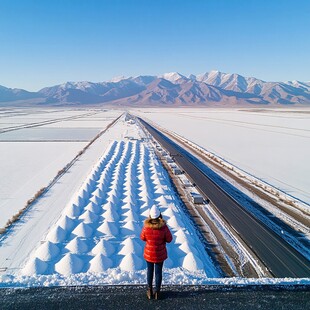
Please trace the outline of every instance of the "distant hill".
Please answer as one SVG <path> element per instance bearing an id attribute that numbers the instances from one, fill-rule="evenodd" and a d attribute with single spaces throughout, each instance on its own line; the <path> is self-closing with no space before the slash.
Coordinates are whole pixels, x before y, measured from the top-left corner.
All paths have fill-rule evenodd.
<path id="1" fill-rule="evenodd" d="M 9 88 L 7 88 L 3 86 L 0 86 L 0 102 L 7 102 L 12 101 L 23 100 L 34 99 L 42 97 L 43 96 L 39 93 L 35 92 L 29 92 L 25 90 L 21 89 L 13 88 L 15 89 Z"/>
<path id="2" fill-rule="evenodd" d="M 176 72 L 166 73 L 161 76 L 142 76 L 126 78 L 122 77 L 108 82 L 93 83 L 89 82 L 69 82 L 59 85 L 44 88 L 37 92 L 28 92 L 24 90 L 6 88 L 0 85 L 0 102 L 6 102 L 42 98 L 41 104 L 59 104 L 63 105 L 72 104 L 98 104 L 138 106 L 183 106 L 242 105 L 253 104 L 266 105 L 270 104 L 275 105 L 299 104 L 306 105 L 310 104 L 310 82 L 291 81 L 287 82 L 267 82 L 251 77 L 244 77 L 238 74 L 229 74 L 216 71 L 212 71 L 196 76 L 192 74 L 188 77 Z"/>

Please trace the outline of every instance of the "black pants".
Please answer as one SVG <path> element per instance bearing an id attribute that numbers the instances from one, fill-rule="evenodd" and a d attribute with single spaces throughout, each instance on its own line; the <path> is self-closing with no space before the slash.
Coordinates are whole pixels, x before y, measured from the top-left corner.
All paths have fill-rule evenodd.
<path id="1" fill-rule="evenodd" d="M 149 288 L 153 287 L 152 286 L 154 274 L 154 268 L 155 270 L 155 291 L 160 291 L 162 280 L 162 274 L 163 262 L 159 263 L 152 263 L 147 261 L 147 283 Z M 155 269 L 154 267 L 155 265 Z"/>

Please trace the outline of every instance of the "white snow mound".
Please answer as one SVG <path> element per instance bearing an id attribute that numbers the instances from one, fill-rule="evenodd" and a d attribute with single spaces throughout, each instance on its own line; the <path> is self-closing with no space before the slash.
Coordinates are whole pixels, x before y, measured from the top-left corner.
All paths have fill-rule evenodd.
<path id="1" fill-rule="evenodd" d="M 55 270 L 59 273 L 64 275 L 68 275 L 78 273 L 82 271 L 84 263 L 83 262 L 76 254 L 68 253 L 55 265 Z"/>
<path id="2" fill-rule="evenodd" d="M 36 257 L 44 261 L 49 261 L 55 258 L 60 252 L 60 251 L 59 247 L 55 244 L 49 241 L 45 241 L 37 250 L 36 253 Z"/>
<path id="3" fill-rule="evenodd" d="M 30 260 L 23 269 L 22 272 L 23 275 L 27 275 L 30 276 L 34 275 L 45 274 L 46 271 L 48 267 L 48 264 L 45 262 L 36 257 L 36 258 Z"/>
<path id="4" fill-rule="evenodd" d="M 100 253 L 99 252 L 90 262 L 90 266 L 89 271 L 94 272 L 101 272 L 105 271 L 113 266 L 113 262 L 111 259 Z"/>
<path id="5" fill-rule="evenodd" d="M 99 226 L 97 230 L 102 233 L 109 236 L 117 236 L 119 234 L 119 230 L 115 222 L 109 222 L 105 221 L 101 226 Z"/>
<path id="6" fill-rule="evenodd" d="M 135 255 L 141 256 L 143 251 L 142 247 L 141 246 L 138 242 L 137 239 L 129 238 L 128 238 L 120 244 L 124 245 L 123 246 L 123 247 L 119 253 L 119 254 L 124 255 L 126 255 L 130 253 L 137 254 Z"/>
<path id="7" fill-rule="evenodd" d="M 94 223 L 98 222 L 99 218 L 99 216 L 92 212 L 88 210 L 82 214 L 79 218 L 80 220 L 81 218 L 84 222 L 85 223 Z"/>
<path id="8" fill-rule="evenodd" d="M 196 258 L 192 252 L 190 252 L 184 257 L 183 262 L 183 267 L 190 271 L 195 271 L 204 269 L 204 267 L 202 262 L 197 256 Z"/>
<path id="9" fill-rule="evenodd" d="M 108 240 L 103 239 L 102 238 L 92 250 L 92 253 L 96 255 L 98 254 L 102 254 L 105 256 L 110 256 L 115 252 L 115 248 L 114 247 Z"/>
<path id="10" fill-rule="evenodd" d="M 93 234 L 93 230 L 89 225 L 82 222 L 72 231 L 72 234 L 76 235 L 76 236 L 88 238 Z"/>
<path id="11" fill-rule="evenodd" d="M 55 227 L 51 229 L 51 230 L 48 234 L 46 238 L 47 240 L 52 242 L 55 243 L 60 243 L 64 241 L 66 237 L 66 231 L 62 228 L 59 226 L 55 226 Z"/>
<path id="12" fill-rule="evenodd" d="M 87 252 L 89 247 L 87 241 L 83 239 L 79 238 L 81 237 L 76 237 L 67 244 L 65 248 L 71 252 L 71 253 L 82 254 Z"/>
<path id="13" fill-rule="evenodd" d="M 135 271 L 143 269 L 144 262 L 141 258 L 136 255 L 132 253 L 129 253 L 123 258 L 120 264 L 120 266 L 121 270 L 126 271 Z"/>
<path id="14" fill-rule="evenodd" d="M 64 216 L 63 216 L 57 224 L 66 231 L 71 231 L 75 225 L 75 221 L 71 218 L 66 215 Z"/>

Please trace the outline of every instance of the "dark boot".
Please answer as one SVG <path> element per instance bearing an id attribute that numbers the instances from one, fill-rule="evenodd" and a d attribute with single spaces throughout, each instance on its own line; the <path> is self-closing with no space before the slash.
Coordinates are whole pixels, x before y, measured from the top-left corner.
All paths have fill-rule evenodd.
<path id="1" fill-rule="evenodd" d="M 148 300 L 153 299 L 153 293 L 152 288 L 148 288 L 147 293 L 147 298 L 150 299 Z"/>
<path id="2" fill-rule="evenodd" d="M 161 299 L 160 298 L 160 292 L 161 291 L 157 290 L 154 295 L 154 299 L 157 300 Z"/>

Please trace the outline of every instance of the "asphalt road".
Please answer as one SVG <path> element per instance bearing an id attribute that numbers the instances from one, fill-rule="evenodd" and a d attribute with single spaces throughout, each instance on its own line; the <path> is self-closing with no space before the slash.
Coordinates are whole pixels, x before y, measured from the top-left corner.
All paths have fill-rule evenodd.
<path id="1" fill-rule="evenodd" d="M 174 155 L 174 160 L 190 177 L 203 194 L 210 199 L 226 220 L 253 251 L 261 260 L 271 273 L 276 277 L 284 278 L 285 277 L 310 277 L 310 262 L 282 238 L 248 212 L 238 203 L 227 194 L 216 184 L 211 180 L 198 168 L 194 164 L 182 147 L 173 142 L 169 138 L 141 119 L 140 120 L 150 133 L 169 153 Z"/>
<path id="2" fill-rule="evenodd" d="M 124 309 L 128 310 L 133 309 L 180 309 L 220 309 L 224 310 L 239 309 L 256 309 L 265 310 L 263 309 L 300 310 L 309 309 L 310 305 L 310 293 L 309 286 L 254 286 L 240 287 L 227 285 L 223 286 L 163 286 L 162 291 L 161 300 L 147 300 L 146 295 L 146 287 L 140 286 L 91 286 L 69 287 L 51 287 L 12 289 L 0 289 L 0 310 L 15 309 L 19 310 L 30 309 L 42 309 L 46 310 L 51 309 Z"/>

